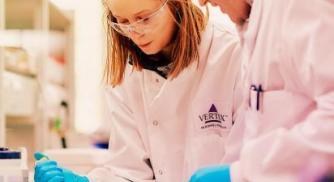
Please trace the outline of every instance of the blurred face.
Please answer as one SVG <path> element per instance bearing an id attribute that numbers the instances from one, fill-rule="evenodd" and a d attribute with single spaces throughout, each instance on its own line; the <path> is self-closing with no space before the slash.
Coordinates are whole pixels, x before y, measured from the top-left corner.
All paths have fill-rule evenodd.
<path id="1" fill-rule="evenodd" d="M 166 0 L 107 0 L 107 4 L 114 17 L 116 18 L 116 21 L 110 21 L 109 24 L 115 30 L 122 35 L 128 37 L 145 53 L 149 55 L 151 54 L 155 54 L 167 48 L 171 41 L 176 27 L 175 23 L 169 8 Z"/>
<path id="2" fill-rule="evenodd" d="M 207 3 L 211 3 L 214 6 L 219 6 L 219 7 L 222 12 L 227 14 L 233 22 L 240 25 L 241 24 L 247 19 L 248 19 L 250 10 L 250 6 L 247 1 L 248 0 L 199 0 L 200 4 L 203 5 Z"/>

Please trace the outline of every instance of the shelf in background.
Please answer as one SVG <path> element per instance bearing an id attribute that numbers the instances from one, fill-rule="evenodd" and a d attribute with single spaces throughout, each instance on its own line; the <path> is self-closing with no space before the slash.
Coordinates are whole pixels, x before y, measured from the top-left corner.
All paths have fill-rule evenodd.
<path id="1" fill-rule="evenodd" d="M 49 17 L 50 29 L 53 30 L 65 31 L 65 30 L 70 24 L 72 20 L 70 12 L 63 11 L 50 2 L 49 5 L 50 16 Z"/>
<path id="2" fill-rule="evenodd" d="M 6 11 L 5 12 L 6 22 L 5 29 L 36 29 L 36 24 L 37 20 L 36 19 L 38 12 L 38 10 L 41 4 L 42 0 L 6 0 L 5 7 Z M 64 31 L 69 24 L 70 24 L 72 20 L 71 16 L 72 16 L 70 12 L 63 11 L 58 8 L 53 4 L 49 1 L 49 28 L 52 30 L 57 30 Z"/>
<path id="3" fill-rule="evenodd" d="M 35 25 L 35 21 L 36 11 L 39 7 L 41 0 L 23 0 L 25 1 L 19 0 L 6 0 L 5 5 L 5 11 L 6 23 L 5 28 L 8 29 L 34 29 Z"/>
<path id="4" fill-rule="evenodd" d="M 23 76 L 26 76 L 32 78 L 36 78 L 36 74 L 34 73 L 32 73 L 26 70 L 21 70 L 15 67 L 10 66 L 6 65 L 5 68 L 6 71 L 16 74 Z"/>
<path id="5" fill-rule="evenodd" d="M 74 12 L 61 9 L 49 0 L 0 0 L 0 52 L 0 64 L 0 89 L 0 105 L 5 107 L 0 109 L 0 145 L 14 146 L 18 145 L 27 147 L 28 151 L 43 150 L 49 147 L 50 136 L 47 124 L 50 118 L 50 112 L 57 114 L 60 101 L 68 99 L 71 111 L 72 111 L 72 92 L 70 83 L 75 82 L 71 79 L 50 79 L 46 74 L 53 71 L 45 65 L 50 56 L 58 56 L 62 51 L 57 49 L 58 41 L 54 39 L 54 32 L 64 34 L 66 42 L 66 54 L 64 57 L 65 63 L 73 61 L 73 38 Z M 4 52 L 7 47 L 14 48 L 21 48 L 28 52 L 28 67 L 23 62 L 26 56 L 21 59 L 20 55 L 6 58 Z M 67 73 L 67 66 L 61 70 L 63 74 Z M 74 117 L 70 111 L 70 118 Z M 72 77 L 72 67 L 70 69 Z"/>
<path id="6" fill-rule="evenodd" d="M 36 118 L 30 117 L 14 116 L 12 116 L 6 115 L 6 121 L 7 119 L 6 125 L 7 129 L 9 126 L 10 128 L 21 127 L 32 127 L 36 122 Z"/>

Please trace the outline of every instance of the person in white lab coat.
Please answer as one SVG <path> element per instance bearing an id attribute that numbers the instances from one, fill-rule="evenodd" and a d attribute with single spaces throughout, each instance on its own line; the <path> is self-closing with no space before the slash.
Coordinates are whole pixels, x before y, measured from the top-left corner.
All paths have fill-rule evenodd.
<path id="1" fill-rule="evenodd" d="M 245 105 L 246 105 L 244 141 L 241 152 L 240 159 L 231 164 L 200 169 L 192 177 L 191 182 L 226 182 L 230 181 L 237 182 L 242 181 L 273 182 L 321 181 L 321 173 L 327 171 L 334 162 L 334 69 L 334 0 L 255 0 L 251 2 L 246 0 L 208 0 L 214 5 L 218 5 L 222 11 L 228 14 L 234 22 L 238 23 L 245 53 L 247 68 L 245 74 Z M 317 177 L 307 178 L 301 175 L 308 171 L 314 173 L 310 168 L 317 170 L 322 170 Z M 320 163 L 312 167 L 316 159 Z"/>
<path id="2" fill-rule="evenodd" d="M 36 166 L 35 182 L 58 178 L 71 179 L 77 181 L 97 181 L 120 182 L 132 181 L 139 182 L 176 182 L 187 181 L 195 170 L 208 165 L 219 164 L 224 156 L 224 143 L 233 124 L 236 120 L 238 108 L 241 102 L 241 93 L 238 87 L 241 64 L 239 39 L 237 34 L 221 27 L 207 22 L 205 15 L 191 0 L 176 1 L 172 0 L 141 0 L 139 4 L 137 0 L 106 0 L 108 23 L 108 57 L 106 67 L 106 77 L 109 84 L 106 95 L 109 108 L 109 117 L 112 127 L 111 132 L 110 149 L 111 159 L 106 161 L 105 165 L 95 169 L 86 176 L 81 176 L 63 169 L 56 165 L 54 161 L 38 162 Z M 54 170 L 53 175 L 48 175 L 50 168 Z M 45 157 L 38 153 L 37 160 Z"/>

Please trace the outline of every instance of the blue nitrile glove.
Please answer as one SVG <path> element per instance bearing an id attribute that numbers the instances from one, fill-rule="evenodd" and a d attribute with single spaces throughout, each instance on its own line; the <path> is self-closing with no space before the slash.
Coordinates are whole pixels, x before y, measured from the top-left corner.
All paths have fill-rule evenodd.
<path id="1" fill-rule="evenodd" d="M 216 166 L 203 168 L 196 171 L 192 176 L 190 180 L 190 182 L 231 182 L 230 175 L 230 166 L 228 165 L 223 165 L 221 166 Z"/>
<path id="2" fill-rule="evenodd" d="M 84 176 L 81 176 L 67 169 L 58 166 L 57 162 L 53 160 L 49 160 L 47 156 L 42 153 L 38 152 L 36 152 L 34 156 L 36 160 L 35 168 L 34 181 L 37 182 L 89 182 L 88 178 Z"/>

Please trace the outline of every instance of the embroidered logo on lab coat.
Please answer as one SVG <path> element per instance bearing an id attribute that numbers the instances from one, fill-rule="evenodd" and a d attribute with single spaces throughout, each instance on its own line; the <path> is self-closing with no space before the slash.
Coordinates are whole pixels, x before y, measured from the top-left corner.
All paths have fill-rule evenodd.
<path id="1" fill-rule="evenodd" d="M 227 128 L 225 123 L 227 118 L 228 118 L 228 115 L 224 114 L 219 112 L 214 104 L 212 104 L 208 112 L 198 116 L 201 122 L 201 129 L 214 128 L 220 128 L 225 129 Z"/>

